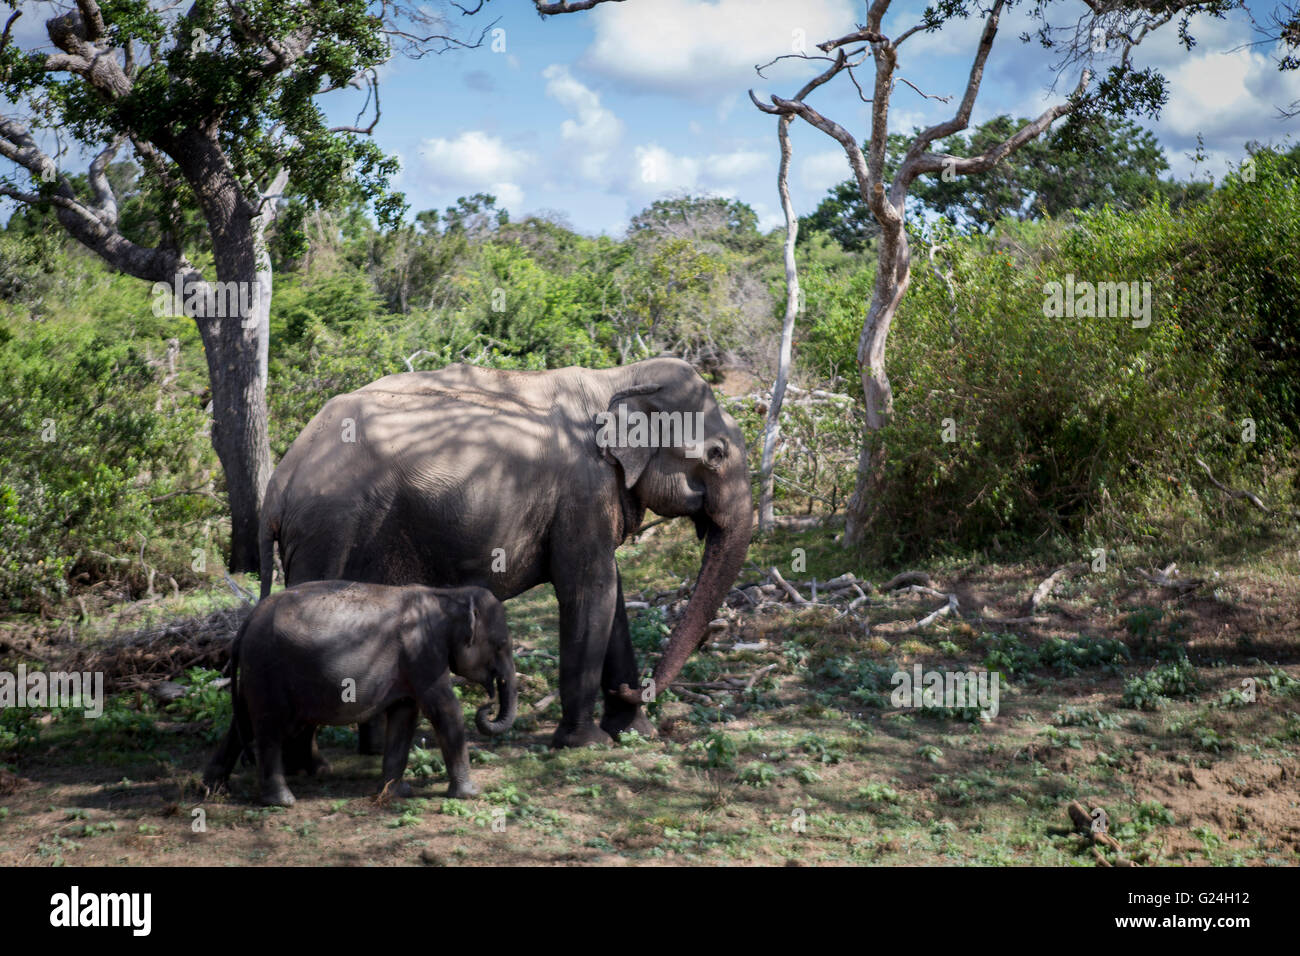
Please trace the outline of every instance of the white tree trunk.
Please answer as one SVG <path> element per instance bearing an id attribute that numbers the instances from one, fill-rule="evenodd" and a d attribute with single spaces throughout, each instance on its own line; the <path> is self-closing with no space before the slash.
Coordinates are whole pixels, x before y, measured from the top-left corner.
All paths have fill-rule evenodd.
<path id="1" fill-rule="evenodd" d="M 777 373 L 767 414 L 761 463 L 761 482 L 759 516 L 758 524 L 760 533 L 769 531 L 774 522 L 774 469 L 776 445 L 780 435 L 780 414 L 788 379 L 792 353 L 792 342 L 794 326 L 799 307 L 800 293 L 795 255 L 798 226 L 788 187 L 788 174 L 791 152 L 788 129 L 793 116 L 786 114 L 779 118 L 778 127 L 781 155 L 778 177 L 778 187 L 786 222 L 786 237 L 784 245 L 784 261 L 787 291 L 787 302 L 783 323 Z"/>

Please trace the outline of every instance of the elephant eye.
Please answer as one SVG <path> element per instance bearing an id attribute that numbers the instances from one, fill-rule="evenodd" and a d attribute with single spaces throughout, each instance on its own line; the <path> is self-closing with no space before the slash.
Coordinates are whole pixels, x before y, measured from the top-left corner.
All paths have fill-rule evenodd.
<path id="1" fill-rule="evenodd" d="M 707 460 L 710 465 L 716 466 L 722 463 L 726 457 L 726 449 L 725 443 L 713 446 L 707 453 Z"/>

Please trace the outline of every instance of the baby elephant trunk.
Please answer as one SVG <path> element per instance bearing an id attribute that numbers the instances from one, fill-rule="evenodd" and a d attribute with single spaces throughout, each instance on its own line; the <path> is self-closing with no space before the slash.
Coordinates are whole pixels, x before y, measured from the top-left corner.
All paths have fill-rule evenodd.
<path id="1" fill-rule="evenodd" d="M 500 735 L 511 729 L 516 718 L 517 710 L 517 682 L 512 659 L 507 667 L 503 669 L 503 676 L 497 677 L 496 688 L 498 711 L 496 719 L 488 720 L 488 714 L 492 706 L 491 702 L 483 705 L 476 711 L 476 725 L 481 733 L 488 735 Z"/>

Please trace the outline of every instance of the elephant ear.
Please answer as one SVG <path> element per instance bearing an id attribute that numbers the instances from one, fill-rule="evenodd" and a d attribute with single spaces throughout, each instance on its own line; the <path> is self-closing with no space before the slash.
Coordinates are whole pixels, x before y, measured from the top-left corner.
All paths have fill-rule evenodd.
<path id="1" fill-rule="evenodd" d="M 650 384 L 636 386 L 619 391 L 611 398 L 606 412 L 597 416 L 596 440 L 605 459 L 620 466 L 623 472 L 625 488 L 631 489 L 640 478 L 656 449 L 648 445 L 640 446 L 628 446 L 619 443 L 619 419 L 617 406 L 625 403 L 628 411 L 645 412 L 644 403 L 627 401 L 631 397 L 651 394 L 660 390 L 661 386 Z"/>

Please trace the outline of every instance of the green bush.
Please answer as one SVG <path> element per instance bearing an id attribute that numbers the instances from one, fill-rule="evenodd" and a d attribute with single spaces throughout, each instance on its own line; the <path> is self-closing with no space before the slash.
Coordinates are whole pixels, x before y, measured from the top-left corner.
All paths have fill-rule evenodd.
<path id="1" fill-rule="evenodd" d="M 1164 663 L 1154 668 L 1144 676 L 1130 678 L 1125 684 L 1122 702 L 1125 707 L 1141 710 L 1158 710 L 1174 698 L 1184 698 L 1193 696 L 1200 686 L 1195 667 L 1186 659 Z"/>
<path id="2" fill-rule="evenodd" d="M 1292 495 L 1269 477 L 1293 470 L 1300 441 L 1300 265 L 1300 190 L 1294 189 L 1295 158 L 1263 150 L 1253 156 L 1253 181 L 1233 174 L 1203 202 L 1174 211 L 1161 202 L 1130 213 L 1106 209 L 1079 215 L 1077 223 L 1005 223 L 991 236 L 948 237 L 936 261 L 950 271 L 956 298 L 926 260 L 927 243 L 913 235 L 913 281 L 890 331 L 889 369 L 895 413 L 880 436 L 885 462 L 872 506 L 867 541 L 880 557 L 898 559 L 934 550 L 935 543 L 980 548 L 1055 535 L 1116 537 L 1159 533 L 1159 515 L 1221 508 L 1221 499 L 1192 460 L 1199 456 L 1225 481 Z M 825 377 L 853 369 L 862 319 L 871 293 L 869 269 L 846 282 L 826 284 L 810 275 L 809 322 L 802 336 L 804 358 Z M 1079 282 L 1151 282 L 1151 325 L 1135 329 L 1130 318 L 1077 318 L 1045 315 L 1045 284 L 1072 276 Z M 1254 441 L 1245 441 L 1246 419 L 1253 421 Z"/>
<path id="3" fill-rule="evenodd" d="M 0 409 L 6 425 L 0 440 L 0 603 L 12 610 L 33 610 L 54 604 L 67 593 L 70 577 L 83 572 L 88 578 L 127 572 L 144 581 L 144 567 L 132 558 L 147 543 L 149 566 L 172 565 L 182 575 L 192 560 L 189 550 L 203 541 L 167 545 L 155 541 L 161 530 L 216 517 L 220 513 L 209 498 L 171 493 L 202 483 L 194 476 L 209 466 L 213 454 L 203 433 L 205 415 L 198 401 L 174 387 L 164 387 L 167 340 L 176 336 L 175 320 L 136 315 L 126 322 L 113 314 L 115 302 L 99 291 L 105 306 L 99 322 L 53 318 L 42 321 L 13 318 L 0 326 Z M 135 289 L 143 301 L 146 288 Z"/>

